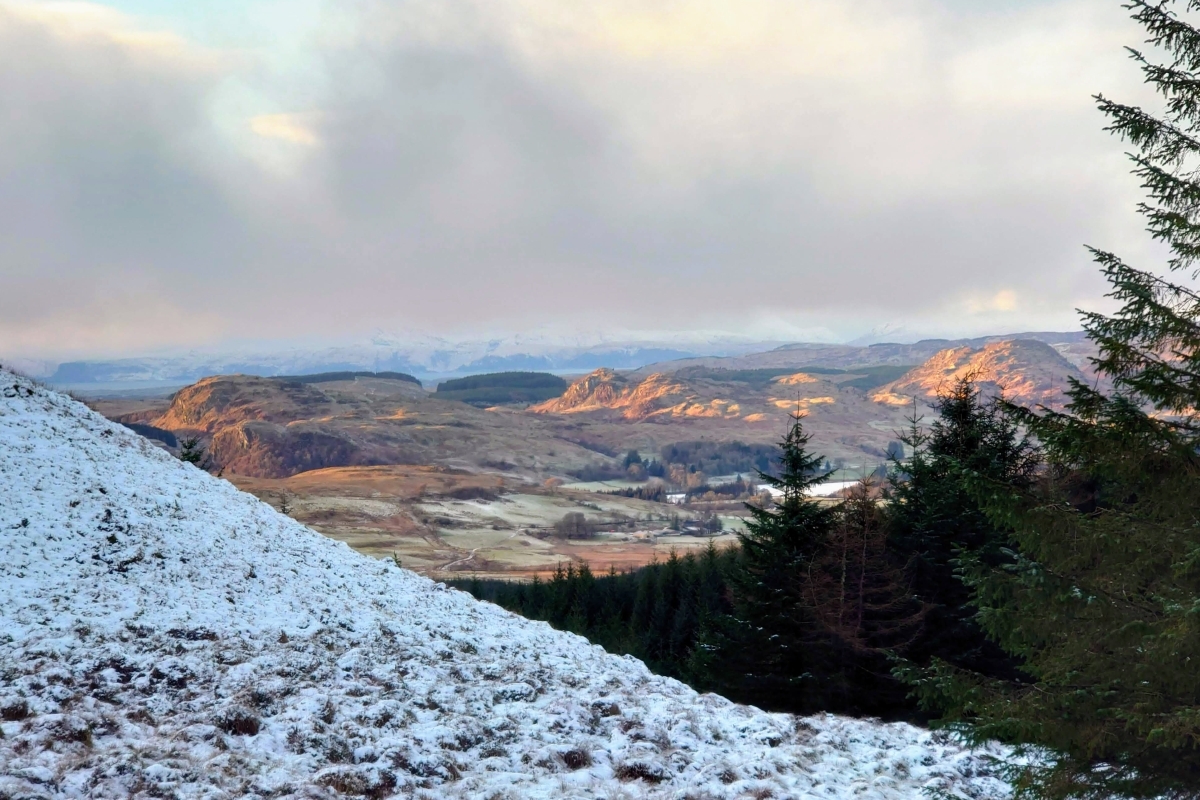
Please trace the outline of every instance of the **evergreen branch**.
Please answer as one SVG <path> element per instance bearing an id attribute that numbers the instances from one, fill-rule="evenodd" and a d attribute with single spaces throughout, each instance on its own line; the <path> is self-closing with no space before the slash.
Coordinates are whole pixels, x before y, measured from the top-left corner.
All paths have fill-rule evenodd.
<path id="1" fill-rule="evenodd" d="M 1167 101 L 1166 112 L 1174 123 L 1195 126 L 1200 120 L 1200 78 L 1197 78 L 1192 70 L 1184 70 L 1151 62 L 1139 51 L 1132 48 L 1126 48 L 1133 59 L 1139 63 L 1147 83 L 1154 84 L 1157 90 Z"/>
<path id="2" fill-rule="evenodd" d="M 1100 95 L 1094 95 L 1099 110 L 1113 121 L 1104 129 L 1131 143 L 1141 151 L 1144 158 L 1166 164 L 1179 164 L 1186 156 L 1200 153 L 1200 141 L 1174 125 L 1159 119 L 1137 107 L 1116 103 Z"/>
<path id="3" fill-rule="evenodd" d="M 1149 43 L 1170 53 L 1174 57 L 1173 66 L 1178 69 L 1194 72 L 1200 69 L 1200 31 L 1167 9 L 1169 3 L 1162 0 L 1151 2 L 1144 0 L 1128 0 L 1124 7 L 1135 12 L 1130 16 L 1147 30 Z M 1195 0 L 1188 0 L 1185 9 L 1191 12 L 1200 6 Z"/>

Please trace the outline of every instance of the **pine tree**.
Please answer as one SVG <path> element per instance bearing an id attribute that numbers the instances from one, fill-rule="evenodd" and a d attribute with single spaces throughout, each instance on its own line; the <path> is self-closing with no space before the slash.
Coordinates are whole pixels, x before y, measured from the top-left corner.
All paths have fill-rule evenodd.
<path id="1" fill-rule="evenodd" d="M 1132 162 L 1150 199 L 1139 207 L 1151 234 L 1171 250 L 1165 275 L 1130 267 L 1111 252 L 1093 251 L 1121 307 L 1115 315 L 1084 314 L 1085 328 L 1101 350 L 1095 366 L 1114 382 L 1112 394 L 1076 383 L 1067 413 L 1012 411 L 1042 443 L 1048 465 L 1044 477 L 1027 491 L 975 474 L 969 484 L 995 523 L 1011 530 L 1013 563 L 1002 569 L 980 558 L 963 558 L 964 576 L 974 591 L 980 626 L 1008 652 L 1022 659 L 1025 681 L 1005 680 L 940 663 L 921 685 L 925 701 L 940 704 L 949 721 L 976 739 L 998 738 L 1042 749 L 1042 758 L 1020 773 L 1018 787 L 1041 798 L 1200 797 L 1200 440 L 1200 297 L 1193 288 L 1200 240 L 1200 31 L 1180 15 L 1200 11 L 1200 2 L 1129 0 L 1128 5 L 1164 62 L 1133 49 L 1131 55 L 1166 102 L 1160 115 L 1097 97 L 1114 133 L 1133 145 Z"/>
<path id="2" fill-rule="evenodd" d="M 986 403 L 968 378 L 963 378 L 941 396 L 937 404 L 938 416 L 928 433 L 921 430 L 915 417 L 903 441 L 913 453 L 908 462 L 893 461 L 887 508 L 890 548 L 906 571 L 912 593 L 926 608 L 920 631 L 902 651 L 908 662 L 927 665 L 933 656 L 967 669 L 1013 678 L 1016 661 L 987 638 L 975 620 L 970 590 L 957 575 L 960 556 L 971 552 L 993 564 L 1001 564 L 1009 533 L 996 527 L 971 494 L 967 481 L 968 474 L 982 475 L 1008 486 L 1027 488 L 1032 485 L 1038 462 L 1037 452 L 997 402 Z"/>
<path id="3" fill-rule="evenodd" d="M 203 471 L 209 471 L 213 466 L 212 461 L 203 444 L 197 437 L 190 437 L 180 440 L 180 460 L 194 465 Z"/>
<path id="4" fill-rule="evenodd" d="M 726 680 L 734 681 L 734 694 L 751 702 L 777 710 L 806 711 L 824 707 L 817 675 L 827 673 L 823 659 L 828 659 L 827 641 L 819 634 L 810 599 L 805 597 L 806 578 L 814 561 L 821 553 L 836 522 L 835 511 L 808 498 L 808 489 L 829 476 L 820 468 L 824 458 L 808 452 L 809 438 L 797 413 L 782 443 L 779 478 L 759 471 L 759 480 L 781 492 L 773 510 L 747 504 L 751 517 L 739 537 L 741 548 L 738 571 L 732 576 L 735 610 L 721 637 L 724 644 L 720 668 L 730 673 Z"/>

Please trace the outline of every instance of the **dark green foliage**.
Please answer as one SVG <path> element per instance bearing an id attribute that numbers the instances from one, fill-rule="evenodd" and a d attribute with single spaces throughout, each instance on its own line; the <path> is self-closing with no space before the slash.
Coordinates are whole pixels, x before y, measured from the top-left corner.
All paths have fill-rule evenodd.
<path id="1" fill-rule="evenodd" d="M 564 539 L 585 539 L 590 538 L 596 533 L 596 525 L 587 519 L 582 512 L 568 512 L 554 525 L 555 535 Z"/>
<path id="2" fill-rule="evenodd" d="M 562 377 L 550 373 L 513 371 L 477 375 L 443 381 L 437 386 L 437 392 L 454 392 L 488 388 L 529 389 L 554 389 L 565 390 L 567 383 Z"/>
<path id="3" fill-rule="evenodd" d="M 918 428 L 916 419 L 903 441 L 914 453 L 907 462 L 893 461 L 893 487 L 888 493 L 889 546 L 906 569 L 910 591 L 928 607 L 923 627 L 903 655 L 912 662 L 925 665 L 934 657 L 990 675 L 1013 677 L 1014 660 L 986 638 L 976 622 L 970 590 L 957 575 L 959 557 L 968 552 L 995 565 L 1008 562 L 1002 551 L 1008 544 L 1008 531 L 998 527 L 986 514 L 971 492 L 968 475 L 980 476 L 1016 489 L 1031 487 L 1038 463 L 1037 453 L 997 403 L 985 403 L 969 380 L 959 380 L 938 402 L 938 417 L 927 435 Z"/>
<path id="4" fill-rule="evenodd" d="M 703 669 L 704 658 L 697 654 L 702 628 L 709 620 L 729 612 L 727 578 L 737 551 L 721 551 L 711 546 L 701 554 L 673 555 L 666 561 L 623 573 L 611 569 L 606 575 L 595 576 L 586 565 L 560 567 L 549 581 L 534 580 L 530 583 L 472 579 L 453 583 L 456 587 L 532 619 L 545 620 L 557 628 L 579 633 L 614 653 L 635 655 L 658 673 L 676 677 L 702 689 L 713 683 Z"/>
<path id="5" fill-rule="evenodd" d="M 529 372 L 502 372 L 467 377 L 444 381 L 438 385 L 435 393 L 439 398 L 456 400 L 481 407 L 506 404 L 524 404 L 541 402 L 561 396 L 569 385 L 563 378 L 549 373 Z"/>
<path id="6" fill-rule="evenodd" d="M 913 369 L 917 365 L 880 365 L 871 367 L 848 369 L 843 372 L 855 375 L 862 373 L 863 376 L 840 382 L 839 386 L 859 389 L 863 391 L 869 391 L 898 379 Z"/>
<path id="7" fill-rule="evenodd" d="M 1200 473 L 1195 444 L 1120 397 L 1097 402 L 1083 391 L 1072 415 L 1049 414 L 1025 420 L 1043 442 L 1050 469 L 1032 491 L 1018 492 L 980 477 L 973 490 L 987 502 L 991 517 L 1011 528 L 1013 563 L 1000 568 L 975 554 L 963 559 L 966 580 L 974 589 L 981 627 L 1008 652 L 1022 660 L 1023 680 L 1007 680 L 941 663 L 921 686 L 925 699 L 943 705 L 948 723 L 964 723 L 975 738 L 997 738 L 1051 748 L 1056 755 L 1045 768 L 1027 772 L 1020 779 L 1035 795 L 1047 797 L 1200 797 L 1200 631 L 1195 610 L 1200 606 Z"/>
<path id="8" fill-rule="evenodd" d="M 624 480 L 628 478 L 628 471 L 619 465 L 601 463 L 590 465 L 578 470 L 572 471 L 568 473 L 577 480 L 585 482 L 619 480 Z"/>
<path id="9" fill-rule="evenodd" d="M 1169 247 L 1168 269 L 1184 276 L 1174 280 L 1126 265 L 1111 252 L 1093 251 L 1121 308 L 1115 315 L 1084 314 L 1085 328 L 1101 350 L 1095 365 L 1114 382 L 1111 396 L 1076 383 L 1066 413 L 1010 411 L 1041 442 L 1047 464 L 1043 477 L 1025 490 L 968 470 L 969 486 L 996 525 L 1011 530 L 1010 564 L 995 564 L 983 557 L 963 557 L 963 576 L 974 591 L 980 626 L 1007 651 L 1023 660 L 1024 681 L 1004 680 L 941 662 L 919 684 L 924 700 L 943 708 L 946 720 L 977 740 L 995 737 L 1048 750 L 1048 758 L 1019 774 L 1019 789 L 1044 798 L 1200 798 L 1200 483 L 1200 297 L 1186 279 L 1200 255 L 1200 182 L 1195 171 L 1200 155 L 1200 31 L 1176 13 L 1200 12 L 1200 3 L 1130 1 L 1127 6 L 1164 59 L 1130 51 L 1165 103 L 1159 115 L 1097 97 L 1113 132 L 1132 145 L 1134 170 L 1150 197 L 1140 207 L 1152 235 Z"/>
<path id="10" fill-rule="evenodd" d="M 615 490 L 605 492 L 605 494 L 619 496 L 634 498 L 655 502 L 667 503 L 667 490 L 664 484 L 659 482 L 655 482 L 641 486 Z"/>
<path id="11" fill-rule="evenodd" d="M 783 493 L 771 511 L 751 504 L 747 530 L 739 536 L 742 552 L 741 567 L 735 579 L 737 601 L 736 622 L 737 653 L 732 653 L 732 662 L 744 662 L 738 678 L 749 695 L 777 707 L 796 711 L 814 708 L 818 693 L 811 663 L 821 656 L 814 645 L 815 625 L 810 604 L 804 598 L 804 579 L 810 564 L 824 547 L 837 521 L 834 510 L 813 502 L 806 495 L 807 489 L 829 477 L 821 468 L 823 458 L 807 451 L 809 436 L 804 432 L 800 417 L 796 416 L 783 442 L 778 478 L 760 471 L 760 480 Z"/>
<path id="12" fill-rule="evenodd" d="M 200 469 L 207 471 L 211 469 L 213 465 L 210 457 L 202 442 L 197 437 L 190 437 L 180 440 L 180 451 L 179 456 L 180 460 L 194 465 Z"/>
<path id="13" fill-rule="evenodd" d="M 420 380 L 409 374 L 396 372 L 342 371 L 306 375 L 278 376 L 274 379 L 293 383 L 308 384 L 341 381 L 349 381 L 358 378 L 371 378 L 397 380 L 421 385 Z"/>
<path id="14" fill-rule="evenodd" d="M 693 471 L 699 471 L 709 475 L 723 475 L 761 471 L 770 471 L 778 462 L 781 452 L 778 447 L 770 445 L 753 445 L 737 442 L 694 441 L 671 444 L 662 448 L 661 459 L 664 464 L 681 464 Z"/>
<path id="15" fill-rule="evenodd" d="M 739 476 L 734 482 L 715 485 L 706 484 L 687 490 L 686 496 L 689 501 L 694 498 L 702 497 L 711 492 L 719 499 L 728 500 L 735 500 L 756 494 L 758 490 L 758 485 Z"/>

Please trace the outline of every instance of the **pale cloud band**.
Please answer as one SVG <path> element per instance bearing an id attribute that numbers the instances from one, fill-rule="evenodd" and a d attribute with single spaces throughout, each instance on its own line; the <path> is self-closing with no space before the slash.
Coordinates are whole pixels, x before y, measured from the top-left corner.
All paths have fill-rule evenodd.
<path id="1" fill-rule="evenodd" d="M 312 122 L 305 114 L 284 113 L 282 114 L 264 114 L 255 116 L 250 119 L 251 130 L 256 134 L 263 137 L 311 147 L 317 146 L 320 140 L 313 128 Z"/>
<path id="2" fill-rule="evenodd" d="M 1075 306 L 1097 303 L 1102 287 L 1081 245 L 1086 242 L 1148 257 L 1131 208 L 1137 194 L 1117 145 L 1103 134 L 1089 95 L 1143 96 L 1120 47 L 1137 40 L 1118 3 L 1066 0 L 1006 4 L 909 0 L 854 4 L 809 0 L 684 3 L 425 0 L 329 5 L 311 1 L 291 20 L 274 4 L 243 4 L 266 33 L 207 37 L 196 20 L 145 17 L 141 8 L 0 1 L 0 353 L 39 355 L 127 352 L 236 337 L 347 336 L 377 328 L 512 329 L 544 322 L 665 328 L 707 326 L 731 330 L 822 327 L 848 335 L 891 322 L 933 332 L 1072 326 Z"/>

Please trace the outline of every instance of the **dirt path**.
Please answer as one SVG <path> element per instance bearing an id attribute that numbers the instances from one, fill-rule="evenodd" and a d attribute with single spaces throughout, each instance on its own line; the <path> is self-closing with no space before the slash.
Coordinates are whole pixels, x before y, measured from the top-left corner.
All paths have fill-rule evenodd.
<path id="1" fill-rule="evenodd" d="M 474 559 L 479 549 L 483 549 L 482 545 L 481 547 L 472 548 L 468 556 L 456 560 L 448 563 L 438 568 L 438 571 L 446 571 L 455 566 L 466 563 Z M 490 547 L 497 547 L 519 535 L 519 531 L 515 531 Z M 444 545 L 444 540 L 441 540 Z"/>
<path id="2" fill-rule="evenodd" d="M 452 567 L 468 562 L 474 559 L 477 552 L 480 548 L 477 547 L 471 550 L 468 556 L 448 563 L 440 567 L 439 570 L 444 571 L 448 570 Z"/>

